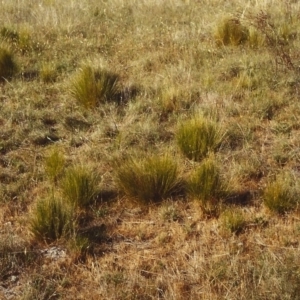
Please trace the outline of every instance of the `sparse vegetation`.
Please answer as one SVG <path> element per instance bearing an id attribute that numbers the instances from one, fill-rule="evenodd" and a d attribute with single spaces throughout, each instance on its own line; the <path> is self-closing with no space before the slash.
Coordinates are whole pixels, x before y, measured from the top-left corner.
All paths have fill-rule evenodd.
<path id="1" fill-rule="evenodd" d="M 259 299 L 278 300 L 299 299 L 299 192 L 300 130 L 299 21 L 300 9 L 299 1 L 185 0 L 145 1 L 46 0 L 37 2 L 1 0 L 0 23 L 0 299 L 164 299 Z"/>

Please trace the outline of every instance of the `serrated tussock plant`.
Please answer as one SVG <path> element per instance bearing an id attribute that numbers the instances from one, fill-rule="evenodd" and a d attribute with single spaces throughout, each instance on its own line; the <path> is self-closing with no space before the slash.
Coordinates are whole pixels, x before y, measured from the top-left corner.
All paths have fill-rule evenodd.
<path id="1" fill-rule="evenodd" d="M 231 17 L 227 17 L 222 20 L 218 25 L 215 32 L 214 36 L 218 45 L 223 45 L 227 46 L 228 45 L 237 46 L 239 45 L 244 44 L 248 41 L 249 37 L 249 31 L 247 27 L 241 24 L 240 20 L 237 18 Z"/>
<path id="2" fill-rule="evenodd" d="M 14 56 L 12 52 L 9 48 L 5 47 L 2 47 L 0 44 L 0 82 L 3 81 L 11 79 L 18 69 L 17 65 L 15 61 Z"/>
<path id="3" fill-rule="evenodd" d="M 0 32 L 0 36 L 5 40 L 7 40 L 13 42 L 17 42 L 19 39 L 19 35 L 17 31 L 11 28 L 5 26 L 1 28 Z"/>
<path id="4" fill-rule="evenodd" d="M 101 103 L 115 100 L 116 96 L 119 92 L 118 83 L 119 78 L 118 75 L 101 68 L 96 69 L 90 66 L 86 65 L 79 70 L 74 77 L 71 82 L 70 89 L 71 95 L 82 105 L 86 108 L 94 108 Z"/>
<path id="5" fill-rule="evenodd" d="M 179 178 L 179 173 L 177 165 L 171 157 L 167 156 L 151 156 L 147 158 L 139 159 L 131 158 L 119 163 L 116 170 L 115 179 L 118 186 L 126 195 L 141 202 L 147 203 L 152 202 L 158 202 L 171 196 L 181 190 L 182 182 Z"/>
<path id="6" fill-rule="evenodd" d="M 66 203 L 59 199 L 52 197 L 44 199 L 39 199 L 32 213 L 30 221 L 30 227 L 31 231 L 37 239 L 42 240 L 49 242 L 66 236 L 72 233 L 73 227 L 73 214 L 71 209 Z"/>
<path id="7" fill-rule="evenodd" d="M 62 174 L 64 167 L 65 163 L 65 159 L 63 154 L 57 149 L 53 149 L 50 154 L 46 157 L 45 162 L 45 171 L 47 175 L 53 182 L 57 182 L 58 177 Z"/>
<path id="8" fill-rule="evenodd" d="M 191 174 L 186 183 L 186 188 L 188 193 L 191 197 L 200 201 L 202 207 L 205 211 L 213 209 L 216 209 L 220 202 L 219 198 L 222 196 L 223 190 L 223 185 L 221 180 L 219 168 L 213 157 L 209 157 L 203 161 L 199 167 Z"/>
<path id="9" fill-rule="evenodd" d="M 244 229 L 246 225 L 246 220 L 241 209 L 237 208 L 232 208 L 225 210 L 220 216 L 224 229 L 228 230 L 232 233 L 236 233 L 237 234 L 241 233 Z"/>
<path id="10" fill-rule="evenodd" d="M 188 159 L 196 161 L 200 161 L 206 157 L 209 152 L 214 152 L 221 143 L 222 137 L 221 132 L 219 126 L 214 120 L 202 117 L 195 117 L 192 119 L 180 124 L 176 136 L 177 144 L 182 152 Z"/>
<path id="11" fill-rule="evenodd" d="M 56 68 L 53 64 L 47 63 L 45 63 L 41 66 L 39 74 L 41 79 L 44 83 L 48 83 L 55 82 L 55 81 L 57 77 L 57 72 Z"/>
<path id="12" fill-rule="evenodd" d="M 88 205 L 93 201 L 95 197 L 98 192 L 99 176 L 92 170 L 90 168 L 79 165 L 77 166 L 73 166 L 66 170 L 64 177 L 61 182 L 61 187 L 64 195 L 73 206 L 78 207 L 84 207 Z"/>
<path id="13" fill-rule="evenodd" d="M 276 177 L 274 181 L 270 181 L 265 188 L 263 192 L 263 200 L 266 207 L 270 210 L 277 213 L 281 214 L 297 208 L 299 201 L 299 195 L 300 197 L 299 188 L 299 181 L 294 178 L 288 174 L 281 174 Z"/>

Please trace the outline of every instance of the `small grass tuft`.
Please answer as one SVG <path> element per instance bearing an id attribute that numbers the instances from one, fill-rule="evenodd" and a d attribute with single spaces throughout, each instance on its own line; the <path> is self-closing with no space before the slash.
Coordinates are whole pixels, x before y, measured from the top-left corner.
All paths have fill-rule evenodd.
<path id="1" fill-rule="evenodd" d="M 218 25 L 215 34 L 215 38 L 218 45 L 222 45 L 229 46 L 227 45 L 237 46 L 243 44 L 244 44 L 248 41 L 249 37 L 249 31 L 247 27 L 241 24 L 240 20 L 236 18 L 230 17 L 226 17 L 228 18 L 223 19 L 221 23 L 219 24 Z"/>
<path id="2" fill-rule="evenodd" d="M 174 203 L 168 204 L 170 203 L 166 203 L 161 209 L 160 215 L 163 220 L 169 222 L 174 222 L 178 221 L 183 218 L 182 217 L 180 213 L 177 208 L 172 204 Z"/>
<path id="3" fill-rule="evenodd" d="M 84 260 L 85 257 L 90 247 L 90 242 L 88 238 L 86 237 L 82 237 L 77 235 L 75 236 L 69 240 L 68 246 L 68 250 L 69 250 L 73 258 L 74 259 L 78 261 L 79 260 Z"/>
<path id="4" fill-rule="evenodd" d="M 221 140 L 220 128 L 217 123 L 212 120 L 201 117 L 196 117 L 180 125 L 176 136 L 178 145 L 180 149 L 183 153 L 188 159 L 196 161 L 200 161 L 206 157 L 209 152 L 214 152 L 220 144 Z"/>
<path id="5" fill-rule="evenodd" d="M 8 41 L 11 42 L 18 42 L 19 39 L 19 35 L 17 31 L 11 28 L 5 26 L 0 29 L 0 35 L 3 39 Z"/>
<path id="6" fill-rule="evenodd" d="M 0 47 L 0 82 L 3 81 L 11 79 L 12 77 L 16 72 L 18 68 L 14 58 L 14 56 L 12 52 L 9 48 L 4 47 Z"/>
<path id="7" fill-rule="evenodd" d="M 144 203 L 154 202 L 158 202 L 171 196 L 175 193 L 180 191 L 181 187 L 181 181 L 178 176 L 179 174 L 177 165 L 171 157 L 167 156 L 160 157 L 158 156 L 152 156 L 141 160 L 131 158 L 126 161 L 119 164 L 116 173 L 116 181 L 120 189 L 128 196 Z"/>
<path id="8" fill-rule="evenodd" d="M 49 242 L 56 240 L 60 238 L 68 235 L 72 232 L 73 228 L 73 215 L 71 209 L 62 201 L 53 197 L 48 198 L 44 199 L 39 199 L 33 212 L 30 222 L 30 227 L 31 231 L 37 239 Z"/>
<path id="9" fill-rule="evenodd" d="M 299 200 L 299 192 L 297 188 L 298 183 L 291 175 L 283 174 L 279 174 L 274 181 L 269 182 L 264 190 L 263 195 L 263 200 L 266 207 L 270 210 L 277 213 L 281 214 L 297 208 Z"/>
<path id="10" fill-rule="evenodd" d="M 94 171 L 86 167 L 85 167 L 79 165 L 71 167 L 67 170 L 65 175 L 62 181 L 62 189 L 63 193 L 70 203 L 76 207 L 84 207 L 88 205 L 93 201 L 95 197 L 98 192 L 98 187 L 99 179 L 98 175 L 94 173 Z"/>
<path id="11" fill-rule="evenodd" d="M 241 209 L 237 208 L 231 208 L 224 211 L 221 216 L 221 219 L 224 229 L 228 230 L 232 233 L 240 234 L 245 228 L 246 224 L 246 222 L 245 218 Z"/>
<path id="12" fill-rule="evenodd" d="M 41 66 L 39 74 L 41 79 L 44 83 L 51 83 L 55 82 L 55 81 L 57 77 L 57 72 L 56 68 L 53 64 L 49 63 L 45 63 Z"/>
<path id="13" fill-rule="evenodd" d="M 59 150 L 55 148 L 49 155 L 45 160 L 45 169 L 46 173 L 51 180 L 56 183 L 58 181 L 57 180 L 62 173 L 64 168 L 65 163 L 65 159 L 63 155 Z"/>
<path id="14" fill-rule="evenodd" d="M 111 101 L 115 100 L 117 95 L 119 92 L 118 85 L 118 81 L 119 77 L 115 74 L 107 71 L 103 69 L 95 69 L 87 65 L 79 70 L 71 82 L 71 87 L 70 91 L 72 96 L 82 105 L 86 108 L 95 108 L 99 104 L 107 101 Z"/>
<path id="15" fill-rule="evenodd" d="M 213 157 L 209 157 L 192 173 L 190 177 L 187 181 L 187 190 L 189 195 L 201 202 L 201 206 L 204 211 L 209 211 L 216 210 L 220 203 L 219 199 L 222 195 L 222 186 L 219 169 Z"/>

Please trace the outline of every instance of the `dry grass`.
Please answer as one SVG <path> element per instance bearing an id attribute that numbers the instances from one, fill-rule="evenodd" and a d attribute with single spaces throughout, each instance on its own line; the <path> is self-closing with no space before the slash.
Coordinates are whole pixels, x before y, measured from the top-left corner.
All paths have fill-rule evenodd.
<path id="1" fill-rule="evenodd" d="M 299 299 L 299 213 L 297 200 L 299 193 L 299 69 L 299 20 L 300 6 L 297 1 L 226 1 L 186 1 L 182 0 L 150 1 L 68 1 L 46 0 L 37 2 L 30 0 L 14 1 L 2 0 L 0 12 L 0 49 L 0 72 L 0 111 L 0 299 L 167 299 Z M 226 194 L 205 193 L 212 202 L 219 200 L 218 214 L 206 214 L 200 201 L 195 201 L 182 189 L 180 193 L 155 194 L 156 190 L 164 190 L 161 184 L 173 174 L 180 183 L 187 183 L 194 170 L 198 170 L 213 151 L 218 168 L 218 175 L 226 189 Z M 88 169 L 87 175 L 100 174 L 96 181 L 88 176 L 68 187 L 74 193 L 71 197 L 77 205 L 74 235 L 69 236 L 55 222 L 66 217 L 57 210 L 52 214 L 36 206 L 43 199 L 55 198 L 67 201 L 62 186 L 71 166 L 82 166 Z M 133 153 L 136 159 L 133 166 L 126 164 L 130 188 L 152 195 L 146 206 L 130 201 L 133 194 L 123 193 L 115 183 L 116 161 L 125 162 Z M 203 171 L 194 182 L 194 190 L 201 194 L 204 186 L 216 186 L 216 178 Z M 212 125 L 212 142 L 209 134 L 203 137 L 189 122 L 195 116 L 201 116 L 201 126 Z M 167 155 L 171 161 L 156 170 L 143 162 L 159 153 L 160 160 Z M 39 222 L 47 219 L 38 215 L 48 216 L 47 226 L 35 236 L 31 233 L 30 219 L 35 216 Z M 152 181 L 138 181 L 148 172 L 168 175 L 152 185 Z M 189 124 L 192 134 L 177 144 L 181 124 Z M 88 66 L 85 77 L 73 85 L 84 66 Z M 117 74 L 117 82 L 103 79 L 103 75 Z M 291 174 L 290 182 L 281 178 L 278 174 Z M 176 172 L 167 173 L 167 166 L 176 166 Z M 49 236 L 49 227 L 55 234 Z"/>

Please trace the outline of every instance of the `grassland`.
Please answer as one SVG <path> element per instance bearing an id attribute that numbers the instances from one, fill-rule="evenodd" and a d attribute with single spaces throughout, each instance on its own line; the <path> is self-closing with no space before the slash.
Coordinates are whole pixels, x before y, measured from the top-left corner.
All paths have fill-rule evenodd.
<path id="1" fill-rule="evenodd" d="M 290 0 L 234 1 L 208 0 L 91 1 L 67 0 L 16 1 L 4 0 L 0 2 L 0 299 L 185 299 L 300 299 L 300 218 L 299 214 L 300 130 L 299 122 L 300 54 L 300 3 Z"/>

